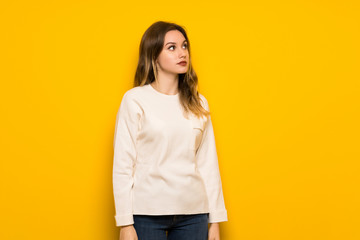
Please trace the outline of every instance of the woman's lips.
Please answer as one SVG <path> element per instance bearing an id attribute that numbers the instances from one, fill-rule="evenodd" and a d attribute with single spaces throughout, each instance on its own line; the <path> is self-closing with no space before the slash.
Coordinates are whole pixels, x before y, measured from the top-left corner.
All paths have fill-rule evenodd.
<path id="1" fill-rule="evenodd" d="M 183 61 L 181 62 L 180 62 L 177 64 L 184 66 L 186 66 L 187 62 Z"/>

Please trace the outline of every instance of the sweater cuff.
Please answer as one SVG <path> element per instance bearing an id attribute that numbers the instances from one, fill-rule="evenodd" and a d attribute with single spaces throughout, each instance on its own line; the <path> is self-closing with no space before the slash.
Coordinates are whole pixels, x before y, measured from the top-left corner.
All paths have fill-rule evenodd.
<path id="1" fill-rule="evenodd" d="M 225 210 L 211 211 L 209 214 L 209 218 L 208 223 L 210 223 L 223 222 L 228 221 L 227 214 L 227 210 L 223 209 Z"/>
<path id="2" fill-rule="evenodd" d="M 124 226 L 134 224 L 133 214 L 128 214 L 126 215 L 117 215 L 115 216 L 116 226 Z"/>

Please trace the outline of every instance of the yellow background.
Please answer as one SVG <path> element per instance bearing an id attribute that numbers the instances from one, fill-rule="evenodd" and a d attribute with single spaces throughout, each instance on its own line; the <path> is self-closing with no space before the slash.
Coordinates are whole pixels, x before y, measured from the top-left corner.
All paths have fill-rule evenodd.
<path id="1" fill-rule="evenodd" d="M 116 114 L 124 92 L 132 87 L 141 35 L 156 20 L 172 21 L 185 26 L 189 36 L 195 70 L 199 78 L 199 91 L 208 99 L 212 113 L 225 199 L 229 221 L 220 224 L 222 240 L 360 240 L 360 199 L 359 195 L 360 123 L 360 9 L 358 1 L 310 1 L 127 1 L 3 1 L 0 6 L 0 80 L 1 132 L 0 171 L 1 197 L 0 212 L 1 220 L 0 240 L 23 239 L 85 239 L 89 240 L 118 239 L 119 228 L 115 227 L 112 187 L 112 174 L 113 140 Z"/>

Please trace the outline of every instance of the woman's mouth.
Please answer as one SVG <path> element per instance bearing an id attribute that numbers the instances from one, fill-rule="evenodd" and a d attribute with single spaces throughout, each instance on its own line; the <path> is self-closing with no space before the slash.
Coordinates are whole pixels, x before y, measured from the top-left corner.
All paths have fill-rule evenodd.
<path id="1" fill-rule="evenodd" d="M 177 63 L 182 66 L 186 66 L 187 62 L 185 61 L 180 61 L 182 62 Z"/>

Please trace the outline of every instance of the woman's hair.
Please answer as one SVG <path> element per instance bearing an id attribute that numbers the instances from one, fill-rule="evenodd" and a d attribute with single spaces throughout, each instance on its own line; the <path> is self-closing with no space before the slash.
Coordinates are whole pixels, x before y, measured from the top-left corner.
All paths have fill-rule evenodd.
<path id="1" fill-rule="evenodd" d="M 181 32 L 187 41 L 187 43 L 189 54 L 189 65 L 187 73 L 179 74 L 178 88 L 180 101 L 186 117 L 190 110 L 197 117 L 207 116 L 211 113 L 203 108 L 200 101 L 202 101 L 197 90 L 198 84 L 198 79 L 192 65 L 190 50 L 190 43 L 184 28 L 174 23 L 161 21 L 159 21 L 154 23 L 147 29 L 142 37 L 139 50 L 139 59 L 135 75 L 134 87 L 152 83 L 157 79 L 157 70 L 155 62 L 163 48 L 165 36 L 168 31 L 177 30 Z"/>

